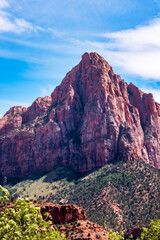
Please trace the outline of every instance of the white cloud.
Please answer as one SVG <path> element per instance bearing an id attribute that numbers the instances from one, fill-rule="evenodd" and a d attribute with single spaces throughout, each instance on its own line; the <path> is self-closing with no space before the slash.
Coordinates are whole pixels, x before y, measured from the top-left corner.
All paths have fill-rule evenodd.
<path id="1" fill-rule="evenodd" d="M 36 31 L 38 30 L 36 26 L 34 26 L 29 22 L 22 18 L 16 18 L 12 19 L 12 17 L 10 15 L 3 11 L 0 11 L 0 32 L 10 32 L 18 34 L 28 31 Z"/>
<path id="2" fill-rule="evenodd" d="M 0 9 L 5 8 L 9 6 L 9 3 L 5 0 L 0 0 Z"/>
<path id="3" fill-rule="evenodd" d="M 36 26 L 32 24 L 33 23 L 27 21 L 23 18 L 18 18 L 14 16 L 15 15 L 9 13 L 9 9 L 5 9 L 10 7 L 9 3 L 5 0 L 0 0 L 0 31 L 1 33 L 6 32 L 10 32 L 18 34 L 28 31 L 39 31 L 42 29 L 38 26 Z"/>
<path id="4" fill-rule="evenodd" d="M 23 18 L 18 18 L 14 16 L 15 15 L 8 13 L 10 12 L 3 9 L 10 6 L 9 5 L 8 2 L 4 0 L 0 0 L 0 31 L 1 33 L 6 32 L 10 32 L 18 34 L 20 34 L 24 32 L 44 32 L 49 33 L 53 36 L 58 38 L 62 38 L 67 34 L 64 32 L 59 31 L 56 29 L 50 28 L 46 28 L 46 29 L 39 26 L 35 25 L 28 21 Z"/>
<path id="5" fill-rule="evenodd" d="M 115 66 L 120 68 L 122 74 L 129 74 L 133 76 L 137 75 L 147 80 L 152 79 L 155 81 L 160 80 L 160 69 L 159 65 L 160 57 L 160 50 L 155 50 L 148 49 L 148 51 L 137 51 L 139 52 L 133 51 L 125 51 L 121 50 L 117 51 L 106 51 L 104 50 L 102 54 L 107 59 L 108 59 L 111 64 Z"/>
<path id="6" fill-rule="evenodd" d="M 14 20 L 16 25 L 20 31 L 24 32 L 26 29 L 29 30 L 33 31 L 35 29 L 31 23 L 26 21 L 25 19 L 21 18 L 15 18 L 15 20 Z"/>
<path id="7" fill-rule="evenodd" d="M 160 18 L 158 18 L 152 21 L 146 26 L 141 26 L 134 29 L 125 30 L 116 32 L 110 33 L 101 34 L 101 37 L 105 37 L 108 42 L 103 47 L 104 56 L 112 59 L 112 64 L 118 67 L 120 67 L 123 72 L 128 73 L 133 75 L 137 75 L 146 79 L 151 79 L 160 80 L 160 69 L 159 65 L 160 59 Z"/>
<path id="8" fill-rule="evenodd" d="M 109 33 L 103 34 L 101 35 L 104 36 L 115 41 L 113 46 L 116 47 L 116 46 L 121 48 L 134 51 L 132 50 L 141 50 L 150 47 L 160 47 L 160 20 L 159 18 L 150 22 L 149 25 L 145 26 L 141 26 L 134 29 L 125 30 L 113 33 Z"/>
<path id="9" fill-rule="evenodd" d="M 0 32 L 11 32 L 9 31 L 13 32 L 17 32 L 17 30 L 15 24 L 10 21 L 7 16 L 5 16 L 3 12 L 3 15 L 1 11 L 0 14 L 1 12 L 0 19 Z"/>

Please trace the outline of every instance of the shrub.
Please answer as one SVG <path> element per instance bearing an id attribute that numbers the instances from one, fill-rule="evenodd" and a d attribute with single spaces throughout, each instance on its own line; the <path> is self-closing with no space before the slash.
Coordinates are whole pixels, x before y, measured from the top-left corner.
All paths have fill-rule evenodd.
<path id="1" fill-rule="evenodd" d="M 123 233 L 122 231 L 122 233 L 114 232 L 110 231 L 109 233 L 108 240 L 124 240 Z"/>
<path id="2" fill-rule="evenodd" d="M 9 207 L 6 206 L 5 210 L 0 212 L 0 239 L 21 240 L 39 240 L 43 239 L 54 240 L 60 239 L 58 240 L 64 240 L 65 238 L 60 232 L 53 230 L 55 229 L 51 226 L 51 222 L 45 222 L 42 217 L 40 213 L 40 208 L 35 207 L 31 201 L 27 199 L 24 199 L 18 198 L 14 204 L 13 208 Z M 1 195 L 0 200 L 1 204 L 3 204 L 9 201 L 8 196 L 9 195 L 8 191 L 1 186 L 0 187 Z"/>
<path id="3" fill-rule="evenodd" d="M 160 238 L 160 219 L 153 221 L 151 221 L 147 228 L 143 228 L 143 230 L 141 234 L 140 240 L 159 240 Z"/>

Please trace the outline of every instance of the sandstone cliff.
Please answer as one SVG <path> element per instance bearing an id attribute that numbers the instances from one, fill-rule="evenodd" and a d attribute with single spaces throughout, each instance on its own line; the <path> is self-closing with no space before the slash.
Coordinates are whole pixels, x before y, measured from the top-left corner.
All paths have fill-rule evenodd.
<path id="1" fill-rule="evenodd" d="M 49 203 L 44 203 L 44 204 L 40 206 L 42 215 L 45 220 L 49 220 L 52 221 L 54 228 L 60 231 L 66 236 L 68 240 L 74 240 L 78 239 L 85 240 L 94 240 L 99 239 L 104 240 L 108 239 L 108 231 L 103 228 L 100 226 L 89 221 L 86 216 L 85 210 L 73 204 L 61 205 Z M 45 216 L 46 212 L 48 215 L 48 217 Z"/>
<path id="2" fill-rule="evenodd" d="M 41 213 L 44 218 L 45 218 L 45 213 L 48 213 L 48 216 L 46 220 L 48 220 L 52 221 L 53 224 L 62 223 L 70 223 L 79 220 L 87 220 L 86 214 L 84 209 L 82 209 L 79 207 L 73 204 L 61 205 L 49 203 L 44 203 L 46 204 L 41 205 Z"/>
<path id="3" fill-rule="evenodd" d="M 131 83 L 129 85 L 117 75 L 113 71 L 112 67 L 100 56 L 96 53 L 85 53 L 82 57 L 81 62 L 69 72 L 58 87 L 53 91 L 51 97 L 39 98 L 27 109 L 20 107 L 11 108 L 0 121 L 0 170 L 3 175 L 9 177 L 23 177 L 37 172 L 48 171 L 59 165 L 67 166 L 75 171 L 83 173 L 104 165 L 113 160 L 119 161 L 122 160 L 131 161 L 135 158 L 144 161 L 157 169 L 160 169 L 160 105 L 154 101 L 152 94 L 146 94 Z"/>

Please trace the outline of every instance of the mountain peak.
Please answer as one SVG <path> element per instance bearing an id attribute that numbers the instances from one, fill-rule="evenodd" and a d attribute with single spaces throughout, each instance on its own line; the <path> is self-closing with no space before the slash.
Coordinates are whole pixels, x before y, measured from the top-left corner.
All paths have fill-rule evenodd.
<path id="1" fill-rule="evenodd" d="M 140 159 L 160 170 L 160 106 L 154 100 L 152 94 L 145 94 L 132 84 L 128 85 L 120 76 L 115 74 L 111 66 L 98 54 L 93 52 L 83 54 L 82 59 L 78 65 L 68 72 L 60 85 L 56 87 L 51 96 L 52 97 L 39 98 L 24 112 L 19 112 L 8 118 L 2 118 L 0 121 L 0 171 L 5 176 L 14 177 L 19 176 L 23 177 L 37 172 L 48 171 L 59 165 L 69 167 L 75 171 L 83 173 L 104 165 L 113 160 L 124 160 L 129 161 L 135 159 Z"/>
<path id="2" fill-rule="evenodd" d="M 81 63 L 83 64 L 87 64 L 89 66 L 98 66 L 102 68 L 104 68 L 104 67 L 108 69 L 108 70 L 112 68 L 111 67 L 105 59 L 97 53 L 95 52 L 93 52 L 89 53 L 87 52 L 82 55 L 82 59 Z"/>
<path id="3" fill-rule="evenodd" d="M 98 53 L 94 52 L 89 52 L 91 53 L 85 52 L 82 56 L 82 61 L 85 62 L 89 60 L 94 59 L 102 58 Z"/>
<path id="4" fill-rule="evenodd" d="M 106 97 L 108 96 L 104 93 L 107 91 L 109 85 L 113 80 L 113 82 L 117 82 L 121 80 L 120 76 L 114 74 L 112 67 L 108 64 L 109 63 L 98 54 L 94 52 L 88 53 L 87 52 L 82 55 L 82 59 L 78 65 L 74 67 L 71 71 L 67 73 L 61 84 L 55 89 L 51 96 L 52 97 L 53 103 L 58 103 L 66 101 L 67 101 L 69 105 L 73 99 L 77 98 L 77 104 L 79 101 L 80 105 L 84 105 L 90 100 L 88 99 L 92 99 L 94 95 L 97 96 L 103 92 Z M 105 102 L 108 100 L 106 99 L 101 100 Z"/>

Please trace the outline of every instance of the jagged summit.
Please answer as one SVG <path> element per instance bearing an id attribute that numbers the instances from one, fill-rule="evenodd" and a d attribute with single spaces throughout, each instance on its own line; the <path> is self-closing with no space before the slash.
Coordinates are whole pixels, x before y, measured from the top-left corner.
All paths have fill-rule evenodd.
<path id="1" fill-rule="evenodd" d="M 110 69 L 111 67 L 105 59 L 97 53 L 95 52 L 93 52 L 89 53 L 87 52 L 83 54 L 82 57 L 81 63 L 83 64 L 98 65 L 102 67 L 104 66 L 109 68 Z"/>
<path id="2" fill-rule="evenodd" d="M 53 103 L 59 103 L 64 101 L 65 100 L 70 101 L 73 97 L 80 101 L 83 106 L 87 101 L 95 95 L 100 94 L 106 90 L 108 91 L 108 90 L 112 92 L 113 90 L 111 86 L 113 81 L 115 83 L 115 87 L 113 87 L 118 89 L 114 92 L 120 92 L 118 84 L 119 81 L 121 81 L 122 86 L 124 81 L 121 80 L 120 76 L 119 76 L 114 73 L 112 68 L 105 59 L 102 58 L 99 54 L 95 53 L 85 53 L 82 55 L 82 59 L 78 65 L 74 67 L 71 71 L 67 73 L 61 84 L 55 89 L 51 96 L 53 101 Z"/>
<path id="3" fill-rule="evenodd" d="M 140 159 L 160 170 L 160 106 L 154 100 L 152 94 L 145 94 L 132 84 L 128 84 L 118 75 L 114 73 L 112 68 L 101 56 L 96 53 L 85 53 L 82 57 L 80 63 L 67 73 L 61 84 L 53 91 L 51 97 L 39 98 L 28 108 L 14 108 L 0 120 L 0 170 L 3 175 L 9 177 L 24 177 L 33 173 L 52 170 L 55 166 L 66 166 L 78 172 L 86 172 L 98 167 L 103 166 L 109 162 L 114 161 Z"/>

